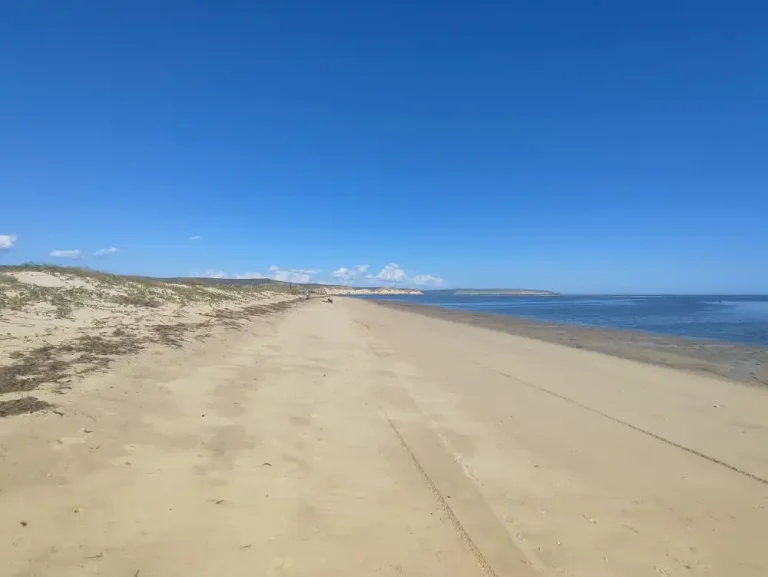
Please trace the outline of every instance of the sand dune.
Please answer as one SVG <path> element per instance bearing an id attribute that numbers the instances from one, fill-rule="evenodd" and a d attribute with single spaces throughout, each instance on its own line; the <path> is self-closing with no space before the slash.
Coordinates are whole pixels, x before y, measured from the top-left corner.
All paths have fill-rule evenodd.
<path id="1" fill-rule="evenodd" d="M 21 267 L 0 267 L 0 417 L 35 408 L 44 408 L 53 395 L 62 393 L 82 376 L 105 368 L 119 356 L 133 354 L 151 345 L 180 346 L 187 340 L 212 335 L 223 326 L 235 327 L 252 316 L 266 313 L 298 297 L 290 292 L 278 293 L 268 287 L 212 287 L 189 282 L 185 284 L 140 277 L 127 277 L 74 268 L 25 266 Z M 30 398 L 30 391 L 36 391 L 37 397 Z"/>
<path id="2" fill-rule="evenodd" d="M 763 389 L 385 308 L 359 300 L 339 299 L 332 306 L 318 300 L 251 321 L 180 348 L 156 346 L 116 360 L 109 371 L 87 375 L 58 400 L 59 414 L 48 411 L 0 419 L 0 552 L 8 575 L 271 576 L 439 575 L 444 576 L 760 576 L 768 574 L 768 556 L 761 539 L 768 526 L 768 466 L 766 462 L 768 398 Z"/>

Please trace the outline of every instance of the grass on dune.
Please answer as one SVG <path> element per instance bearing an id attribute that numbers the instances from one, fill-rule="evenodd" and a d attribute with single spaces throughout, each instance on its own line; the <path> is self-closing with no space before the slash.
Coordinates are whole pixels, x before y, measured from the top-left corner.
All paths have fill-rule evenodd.
<path id="1" fill-rule="evenodd" d="M 0 396 L 7 393 L 26 393 L 47 384 L 54 385 L 53 392 L 63 392 L 75 378 L 106 368 L 119 356 L 133 354 L 152 344 L 182 347 L 189 333 L 195 333 L 199 339 L 209 337 L 214 324 L 239 330 L 248 319 L 277 312 L 294 305 L 289 301 L 275 304 L 261 304 L 269 292 L 300 296 L 300 287 L 272 281 L 248 283 L 219 283 L 206 279 L 159 279 L 147 277 L 117 275 L 80 267 L 67 267 L 44 264 L 27 264 L 18 266 L 0 266 L 0 322 L 27 322 L 19 319 L 38 318 L 74 319 L 78 309 L 100 310 L 100 314 L 81 327 L 65 341 L 18 350 L 8 355 L 8 362 L 0 366 Z M 0 417 L 43 410 L 53 405 L 26 395 L 23 399 L 0 400 Z M 46 273 L 60 280 L 57 286 L 45 286 L 21 281 L 15 277 L 16 273 Z M 152 314 L 132 314 L 131 309 L 143 310 Z M 184 309 L 191 305 L 196 306 L 187 317 Z M 32 345 L 31 337 L 24 337 Z"/>
<path id="2" fill-rule="evenodd" d="M 215 279 L 180 278 L 166 279 L 128 275 L 118 275 L 80 267 L 66 267 L 47 264 L 28 263 L 23 265 L 0 266 L 0 310 L 20 311 L 31 305 L 43 303 L 53 306 L 57 318 L 70 318 L 74 310 L 96 303 L 103 303 L 153 309 L 167 303 L 184 306 L 198 303 L 211 304 L 235 301 L 268 292 L 287 294 L 301 294 L 302 288 L 275 281 L 261 282 L 250 284 L 234 284 L 211 282 Z M 50 287 L 20 282 L 11 274 L 25 272 L 47 273 L 62 279 L 77 279 L 87 282 L 86 287 Z"/>

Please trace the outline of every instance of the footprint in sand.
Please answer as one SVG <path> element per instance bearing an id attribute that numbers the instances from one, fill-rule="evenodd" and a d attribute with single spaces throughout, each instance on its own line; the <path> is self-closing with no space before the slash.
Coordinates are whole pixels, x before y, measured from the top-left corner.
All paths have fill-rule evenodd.
<path id="1" fill-rule="evenodd" d="M 271 563 L 268 573 L 269 576 L 279 575 L 285 570 L 290 569 L 293 565 L 293 559 L 286 557 L 276 557 Z"/>
<path id="2" fill-rule="evenodd" d="M 88 441 L 89 437 L 89 433 L 82 431 L 74 435 L 62 437 L 56 440 L 56 442 L 52 444 L 53 450 L 62 450 L 70 446 L 74 445 L 83 444 Z"/>

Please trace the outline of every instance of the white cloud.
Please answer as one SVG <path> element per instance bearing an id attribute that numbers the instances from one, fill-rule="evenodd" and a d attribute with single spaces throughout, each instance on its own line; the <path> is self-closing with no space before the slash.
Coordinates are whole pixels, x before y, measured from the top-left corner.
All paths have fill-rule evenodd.
<path id="1" fill-rule="evenodd" d="M 267 275 L 260 272 L 247 272 L 230 274 L 224 271 L 215 269 L 209 269 L 203 272 L 194 272 L 193 276 L 198 277 L 222 279 L 226 278 L 239 279 L 259 279 L 266 278 L 286 282 L 303 284 L 311 282 L 311 277 L 320 271 L 313 269 L 283 269 L 274 265 L 269 268 Z"/>
<path id="2" fill-rule="evenodd" d="M 228 273 L 217 269 L 209 269 L 201 273 L 193 273 L 194 276 L 221 279 L 227 278 L 236 279 L 256 279 L 267 278 L 284 282 L 302 284 L 313 283 L 326 284 L 341 283 L 350 284 L 359 283 L 371 285 L 389 285 L 435 287 L 443 286 L 444 279 L 428 274 L 418 274 L 410 276 L 397 264 L 391 261 L 376 274 L 366 274 L 370 267 L 366 264 L 357 265 L 353 267 L 341 267 L 331 273 L 333 281 L 319 281 L 312 278 L 321 272 L 316 269 L 297 268 L 285 269 L 275 265 L 270 266 L 266 274 L 259 272 Z"/>
<path id="3" fill-rule="evenodd" d="M 336 278 L 342 281 L 347 281 L 351 280 L 352 276 L 352 271 L 344 266 L 339 268 L 331 274 Z"/>
<path id="4" fill-rule="evenodd" d="M 311 277 L 319 272 L 319 271 L 312 269 L 288 269 L 284 270 L 274 265 L 269 268 L 269 273 L 268 278 L 280 281 L 292 283 L 300 283 L 302 284 L 311 282 Z"/>
<path id="5" fill-rule="evenodd" d="M 289 271 L 278 271 L 273 273 L 271 277 L 275 280 L 292 283 L 306 283 L 310 282 L 311 275 L 305 274 Z"/>
<path id="6" fill-rule="evenodd" d="M 365 264 L 361 265 L 358 265 L 352 268 L 341 267 L 332 273 L 332 274 L 338 281 L 347 283 L 355 280 L 362 276 L 368 269 L 370 265 Z"/>
<path id="7" fill-rule="evenodd" d="M 408 280 L 404 270 L 395 263 L 388 263 L 377 275 L 367 275 L 366 278 L 373 281 L 381 281 L 387 283 L 392 283 L 394 284 L 407 282 Z"/>
<path id="8" fill-rule="evenodd" d="M 409 285 L 424 286 L 440 286 L 444 283 L 444 279 L 428 274 L 417 274 L 410 277 L 405 270 L 396 263 L 391 262 L 384 266 L 377 274 L 364 274 L 369 270 L 369 265 L 358 265 L 351 268 L 341 267 L 332 273 L 337 282 L 353 284 L 359 284 L 363 282 L 369 285 L 396 285 L 405 286 Z"/>
<path id="9" fill-rule="evenodd" d="M 411 278 L 412 284 L 421 285 L 425 285 L 440 286 L 444 281 L 444 279 L 427 274 L 420 275 L 416 275 Z"/>
<path id="10" fill-rule="evenodd" d="M 60 249 L 54 250 L 49 255 L 53 257 L 63 258 L 80 259 L 82 256 L 82 251 L 78 249 Z"/>
<path id="11" fill-rule="evenodd" d="M 224 271 L 216 270 L 209 269 L 201 273 L 196 273 L 195 276 L 199 277 L 208 278 L 221 279 L 229 277 Z"/>
<path id="12" fill-rule="evenodd" d="M 96 256 L 103 256 L 117 253 L 118 249 L 114 247 L 108 247 L 110 248 L 106 248 L 95 251 L 94 254 Z"/>
<path id="13" fill-rule="evenodd" d="M 10 250 L 15 244 L 17 239 L 17 235 L 0 235 L 0 250 Z"/>
<path id="14" fill-rule="evenodd" d="M 201 240 L 202 238 L 202 237 L 198 235 L 193 235 L 195 236 L 190 236 L 189 239 L 190 241 L 194 241 Z"/>

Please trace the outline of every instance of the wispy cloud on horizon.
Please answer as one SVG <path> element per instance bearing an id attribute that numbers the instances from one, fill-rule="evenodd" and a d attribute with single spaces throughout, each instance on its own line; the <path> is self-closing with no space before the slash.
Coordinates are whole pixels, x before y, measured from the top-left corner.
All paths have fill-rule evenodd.
<path id="1" fill-rule="evenodd" d="M 285 282 L 300 283 L 307 283 L 311 282 L 311 277 L 319 272 L 319 271 L 312 269 L 282 269 L 274 265 L 269 268 L 269 278 Z"/>
<path id="2" fill-rule="evenodd" d="M 250 279 L 269 278 L 269 275 L 265 275 L 259 272 L 249 272 L 228 274 L 225 271 L 213 269 L 209 269 L 202 272 L 192 272 L 192 277 L 221 279 Z"/>
<path id="3" fill-rule="evenodd" d="M 15 244 L 17 240 L 17 236 L 9 234 L 0 235 L 0 250 L 10 250 Z"/>
<path id="4" fill-rule="evenodd" d="M 395 286 L 415 285 L 420 286 L 440 286 L 445 282 L 442 278 L 434 276 L 430 274 L 416 274 L 410 277 L 404 269 L 394 262 L 390 262 L 383 267 L 377 274 L 364 274 L 369 270 L 369 265 L 359 265 L 350 268 L 342 267 L 333 272 L 332 274 L 338 282 L 357 284 L 364 282 L 369 285 L 381 284 Z"/>
<path id="5" fill-rule="evenodd" d="M 267 273 L 255 272 L 230 273 L 217 269 L 208 269 L 203 272 L 194 272 L 191 276 L 222 279 L 250 279 L 267 278 L 284 282 L 303 284 L 311 283 L 328 284 L 347 284 L 369 286 L 383 285 L 392 286 L 408 286 L 439 287 L 445 282 L 442 278 L 429 274 L 417 274 L 409 276 L 404 269 L 394 262 L 386 264 L 377 274 L 366 274 L 371 265 L 363 264 L 349 267 L 341 267 L 331 273 L 334 280 L 330 282 L 312 279 L 322 271 L 306 268 L 296 268 L 284 269 L 276 265 L 270 266 Z"/>
<path id="6" fill-rule="evenodd" d="M 223 271 L 210 269 L 203 272 L 195 272 L 191 275 L 195 277 L 206 278 L 210 278 L 219 279 L 228 278 L 228 274 Z"/>
<path id="7" fill-rule="evenodd" d="M 260 272 L 228 273 L 224 271 L 216 269 L 208 269 L 202 272 L 193 272 L 191 276 L 206 278 L 227 279 L 255 279 L 266 278 L 285 282 L 303 284 L 312 282 L 311 278 L 319 272 L 317 269 L 283 269 L 273 264 L 266 275 Z"/>
<path id="8" fill-rule="evenodd" d="M 59 249 L 51 251 L 50 256 L 52 257 L 63 258 L 80 259 L 82 256 L 82 251 L 78 249 Z"/>
<path id="9" fill-rule="evenodd" d="M 394 284 L 403 283 L 408 280 L 404 270 L 398 264 L 391 262 L 384 266 L 384 268 L 378 273 L 374 275 L 366 275 L 366 279 L 374 281 L 380 281 L 386 283 L 390 283 Z"/>
<path id="10" fill-rule="evenodd" d="M 191 241 L 197 241 L 202 239 L 202 237 L 198 235 L 192 235 L 194 236 L 190 236 L 189 239 Z"/>
<path id="11" fill-rule="evenodd" d="M 96 256 L 103 256 L 117 253 L 118 249 L 114 247 L 108 247 L 110 248 L 106 248 L 98 250 L 93 253 Z"/>
<path id="12" fill-rule="evenodd" d="M 423 274 L 419 275 L 416 275 L 411 278 L 412 282 L 417 285 L 425 285 L 440 286 L 444 283 L 444 279 L 427 274 Z"/>
<path id="13" fill-rule="evenodd" d="M 349 283 L 361 277 L 366 273 L 369 268 L 369 264 L 360 264 L 362 265 L 357 265 L 351 268 L 341 267 L 332 273 L 332 276 L 339 282 Z"/>

